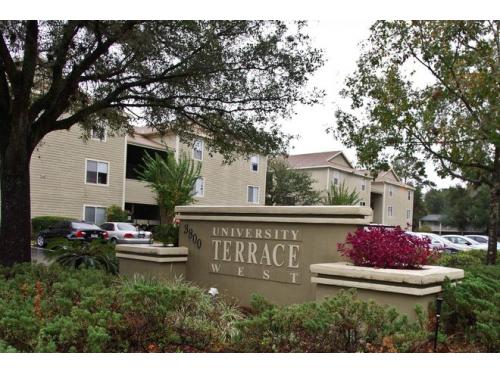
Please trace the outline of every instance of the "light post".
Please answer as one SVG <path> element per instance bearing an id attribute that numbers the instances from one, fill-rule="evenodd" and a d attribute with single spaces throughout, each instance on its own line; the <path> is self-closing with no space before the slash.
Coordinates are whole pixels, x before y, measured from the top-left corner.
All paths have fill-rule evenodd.
<path id="1" fill-rule="evenodd" d="M 441 312 L 442 305 L 443 299 L 440 295 L 436 300 L 436 319 L 435 328 L 434 347 L 434 351 L 435 353 L 437 349 L 437 345 L 438 337 L 439 327 Z"/>

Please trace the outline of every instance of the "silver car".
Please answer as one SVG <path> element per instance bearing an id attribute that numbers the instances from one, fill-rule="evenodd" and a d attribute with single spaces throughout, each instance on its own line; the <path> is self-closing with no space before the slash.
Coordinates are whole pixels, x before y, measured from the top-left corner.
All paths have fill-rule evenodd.
<path id="1" fill-rule="evenodd" d="M 153 241 L 153 237 L 151 232 L 147 231 L 138 230 L 133 224 L 124 222 L 107 222 L 100 225 L 100 228 L 107 231 L 109 236 L 109 241 L 116 244 L 151 244 Z"/>

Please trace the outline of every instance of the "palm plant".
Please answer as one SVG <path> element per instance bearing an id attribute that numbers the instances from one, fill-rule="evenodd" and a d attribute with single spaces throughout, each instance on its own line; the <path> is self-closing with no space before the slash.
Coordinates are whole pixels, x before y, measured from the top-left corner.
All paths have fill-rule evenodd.
<path id="1" fill-rule="evenodd" d="M 83 268 L 91 268 L 100 269 L 112 274 L 118 274 L 118 265 L 115 253 L 115 249 L 113 245 L 95 240 L 90 243 L 86 242 L 62 240 L 64 241 L 56 241 L 49 245 L 48 249 L 45 253 L 47 257 L 60 265 L 76 269 Z"/>
<path id="2" fill-rule="evenodd" d="M 361 200 L 358 193 L 356 190 L 350 191 L 343 181 L 340 185 L 332 184 L 329 191 L 327 191 L 327 195 L 325 199 L 325 205 L 357 205 Z"/>
<path id="3" fill-rule="evenodd" d="M 175 212 L 175 206 L 180 205 L 185 205 L 193 202 L 195 193 L 193 188 L 200 175 L 201 168 L 201 164 L 190 159 L 183 155 L 177 161 L 173 153 L 167 150 L 165 158 L 157 154 L 153 157 L 146 152 L 141 169 L 137 171 L 140 179 L 148 184 L 148 185 L 156 194 L 157 201 L 160 208 L 160 220 L 162 224 L 171 224 L 173 220 Z"/>

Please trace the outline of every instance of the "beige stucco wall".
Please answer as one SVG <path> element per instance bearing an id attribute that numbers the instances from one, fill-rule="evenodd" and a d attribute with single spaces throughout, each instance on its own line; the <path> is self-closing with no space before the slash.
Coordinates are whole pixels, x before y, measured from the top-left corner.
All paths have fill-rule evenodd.
<path id="1" fill-rule="evenodd" d="M 30 168 L 31 178 L 31 217 L 46 215 L 52 215 L 65 216 L 77 219 L 83 218 L 83 206 L 87 205 L 108 207 L 113 204 L 123 207 L 125 141 L 125 137 L 112 137 L 108 136 L 105 142 L 94 140 L 82 141 L 81 136 L 82 132 L 79 126 L 73 126 L 69 131 L 63 130 L 50 133 L 44 138 L 35 151 L 32 156 Z M 109 162 L 108 179 L 108 185 L 87 184 L 85 180 L 86 174 L 86 158 Z"/>
<path id="2" fill-rule="evenodd" d="M 411 226 L 413 214 L 413 199 L 414 193 L 412 190 L 410 200 L 408 200 L 408 189 L 388 182 L 375 182 L 374 185 L 383 185 L 384 196 L 383 219 L 382 224 L 389 225 L 398 225 L 403 228 L 407 228 L 408 222 Z M 392 206 L 393 213 L 392 218 L 388 216 L 388 206 Z M 407 218 L 407 209 L 411 209 L 410 218 Z M 392 187 L 393 192 L 391 197 L 389 191 Z"/>
<path id="3" fill-rule="evenodd" d="M 220 293 L 234 297 L 238 304 L 248 305 L 252 293 L 259 293 L 272 302 L 280 304 L 298 303 L 315 300 L 315 286 L 310 281 L 310 265 L 315 263 L 330 262 L 345 260 L 337 250 L 337 244 L 345 241 L 347 234 L 356 230 L 359 225 L 368 225 L 372 210 L 362 207 L 334 206 L 304 206 L 282 207 L 278 206 L 230 207 L 191 206 L 177 208 L 181 222 L 179 235 L 180 245 L 189 248 L 186 278 L 205 288 L 214 287 L 218 288 Z M 240 260 L 236 253 L 239 246 L 242 250 Z M 269 249 L 269 256 L 264 260 L 265 248 Z M 252 247 L 254 256 L 250 256 Z"/>

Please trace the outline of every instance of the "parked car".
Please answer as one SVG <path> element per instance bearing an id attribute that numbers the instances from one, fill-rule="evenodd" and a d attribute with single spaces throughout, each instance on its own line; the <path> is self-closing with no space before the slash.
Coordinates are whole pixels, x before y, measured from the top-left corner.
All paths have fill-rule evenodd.
<path id="1" fill-rule="evenodd" d="M 73 221 L 60 221 L 46 229 L 39 232 L 36 237 L 36 244 L 40 247 L 45 247 L 48 240 L 57 239 L 61 239 L 85 241 L 90 241 L 98 239 L 104 240 L 108 240 L 108 233 L 92 223 Z"/>
<path id="2" fill-rule="evenodd" d="M 479 250 L 487 250 L 487 244 L 482 244 L 472 239 L 459 235 L 446 235 L 442 236 L 442 237 L 456 244 L 462 245 L 468 247 L 468 249 Z"/>
<path id="3" fill-rule="evenodd" d="M 109 236 L 109 241 L 116 244 L 151 244 L 153 241 L 152 232 L 148 231 L 144 231 L 137 228 L 131 223 L 121 222 L 109 222 L 101 224 L 100 228 L 108 232 Z"/>
<path id="4" fill-rule="evenodd" d="M 431 241 L 430 245 L 432 249 L 439 251 L 451 253 L 456 253 L 461 251 L 468 250 L 468 248 L 464 246 L 456 244 L 440 236 L 433 233 L 419 232 L 407 232 L 408 234 L 426 238 L 430 239 Z"/>
<path id="5" fill-rule="evenodd" d="M 487 247 L 488 243 L 488 236 L 484 235 L 465 235 L 464 237 L 471 239 L 481 244 L 486 244 Z M 500 250 L 500 242 L 497 242 L 497 250 Z"/>

